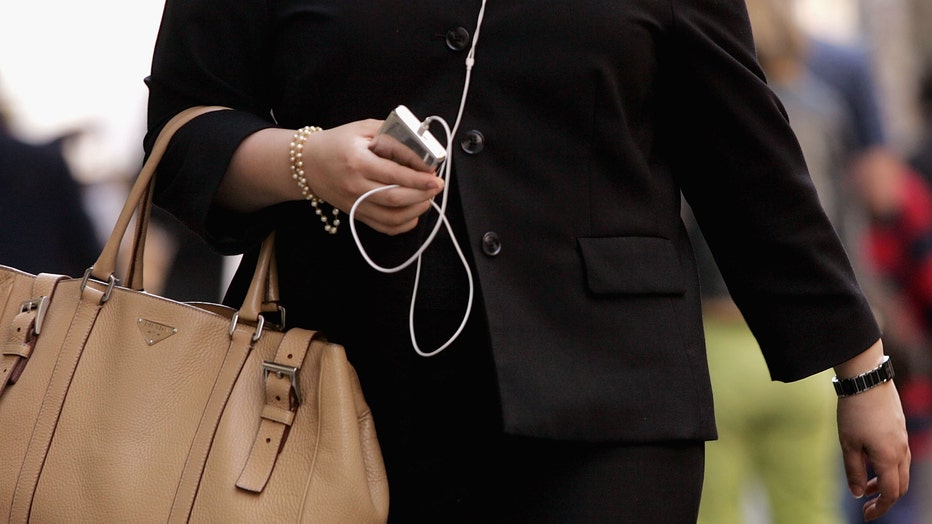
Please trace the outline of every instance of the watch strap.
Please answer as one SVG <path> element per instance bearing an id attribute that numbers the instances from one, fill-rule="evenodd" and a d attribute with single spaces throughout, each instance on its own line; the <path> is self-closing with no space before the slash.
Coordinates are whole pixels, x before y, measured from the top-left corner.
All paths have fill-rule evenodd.
<path id="1" fill-rule="evenodd" d="M 833 385 L 839 398 L 858 394 L 862 393 L 870 389 L 893 379 L 895 374 L 889 355 L 886 355 L 878 367 L 854 377 L 839 379 L 837 376 L 832 379 Z"/>

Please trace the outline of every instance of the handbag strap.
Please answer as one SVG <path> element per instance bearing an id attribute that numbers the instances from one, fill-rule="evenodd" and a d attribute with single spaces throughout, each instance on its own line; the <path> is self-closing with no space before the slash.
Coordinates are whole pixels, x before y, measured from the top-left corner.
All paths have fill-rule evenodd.
<path id="1" fill-rule="evenodd" d="M 222 106 L 195 106 L 179 113 L 166 123 L 156 140 L 149 155 L 131 189 L 112 232 L 95 263 L 88 271 L 88 275 L 99 281 L 113 283 L 120 247 L 135 214 L 136 220 L 133 236 L 133 243 L 127 273 L 127 286 L 131 289 L 142 291 L 144 286 L 143 267 L 146 235 L 148 230 L 157 167 L 175 133 L 194 118 L 214 111 L 230 109 Z M 254 276 L 242 308 L 237 318 L 258 323 L 261 313 L 279 312 L 278 280 L 274 254 L 274 234 L 270 234 L 263 243 Z"/>
<path id="2" fill-rule="evenodd" d="M 143 267 L 145 258 L 144 253 L 145 248 L 149 222 L 151 215 L 152 205 L 152 200 L 154 192 L 154 180 L 148 184 L 140 202 L 141 206 L 136 213 L 136 220 L 135 233 L 133 239 L 132 253 L 126 277 L 127 286 L 132 289 L 140 290 L 144 289 Z"/>
<path id="3" fill-rule="evenodd" d="M 236 483 L 238 488 L 257 493 L 262 492 L 271 476 L 288 429 L 293 424 L 298 406 L 302 401 L 298 379 L 301 368 L 310 345 L 316 334 L 313 330 L 292 329 L 285 332 L 273 360 L 263 362 L 263 373 L 265 380 L 265 393 L 266 403 L 262 410 L 260 424 L 245 464 Z"/>
<path id="4" fill-rule="evenodd" d="M 275 235 L 273 231 L 263 242 L 261 247 L 253 277 L 242 305 L 238 314 L 241 319 L 257 322 L 262 313 L 273 313 L 279 311 L 278 282 L 275 254 Z"/>
<path id="5" fill-rule="evenodd" d="M 134 247 L 129 265 L 133 269 L 128 284 L 133 289 L 142 290 L 142 262 L 145 244 L 144 240 L 150 213 L 149 203 L 150 195 L 150 185 L 154 183 L 154 176 L 158 165 L 166 150 L 171 139 L 178 130 L 193 119 L 209 112 L 226 109 L 219 106 L 196 106 L 179 113 L 166 123 L 156 140 L 148 158 L 144 164 L 133 185 L 112 232 L 95 263 L 88 271 L 90 276 L 97 280 L 104 282 L 112 281 L 116 268 L 120 247 L 134 215 L 138 213 L 136 230 L 134 236 Z"/>
<path id="6" fill-rule="evenodd" d="M 97 317 L 104 303 L 105 293 L 88 285 L 81 293 L 65 336 L 60 345 L 59 353 L 41 404 L 16 483 L 7 523 L 28 523 L 33 498 L 46 456 L 73 377 Z"/>

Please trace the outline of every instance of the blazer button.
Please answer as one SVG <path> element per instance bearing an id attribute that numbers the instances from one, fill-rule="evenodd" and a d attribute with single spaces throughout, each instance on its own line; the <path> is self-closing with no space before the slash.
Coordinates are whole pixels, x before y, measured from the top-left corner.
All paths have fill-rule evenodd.
<path id="1" fill-rule="evenodd" d="M 473 155 L 477 154 L 483 150 L 485 142 L 484 136 L 479 130 L 472 130 L 467 132 L 466 132 L 460 143 L 462 150 L 468 154 Z"/>
<path id="2" fill-rule="evenodd" d="M 498 255 L 501 251 L 502 247 L 499 236 L 496 232 L 490 231 L 485 233 L 482 237 L 481 247 L 484 254 L 493 257 Z"/>
<path id="3" fill-rule="evenodd" d="M 457 51 L 463 51 L 469 47 L 471 38 L 469 31 L 463 27 L 456 27 L 451 29 L 446 33 L 445 38 L 446 44 L 450 50 Z"/>

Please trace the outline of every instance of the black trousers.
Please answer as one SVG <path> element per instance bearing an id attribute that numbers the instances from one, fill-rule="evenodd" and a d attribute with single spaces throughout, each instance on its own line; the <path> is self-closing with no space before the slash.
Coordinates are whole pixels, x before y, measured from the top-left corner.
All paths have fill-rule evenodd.
<path id="1" fill-rule="evenodd" d="M 443 471 L 419 471 L 414 492 L 393 494 L 390 521 L 394 523 L 549 523 L 569 524 L 622 523 L 679 524 L 696 522 L 702 486 L 703 446 L 702 442 L 639 445 L 599 444 L 550 441 L 539 439 L 503 436 L 497 448 L 487 449 L 482 453 L 467 452 L 458 465 L 454 459 Z"/>
<path id="2" fill-rule="evenodd" d="M 408 369 L 406 385 L 396 384 L 395 394 L 406 388 L 405 399 L 391 407 L 392 416 L 379 418 L 379 409 L 373 411 L 385 455 L 391 492 L 390 519 L 391 524 L 429 523 L 434 524 L 482 523 L 587 524 L 687 524 L 696 522 L 702 487 L 704 460 L 704 441 L 685 441 L 635 444 L 574 442 L 505 435 L 501 428 L 500 407 L 491 356 L 483 329 L 469 329 L 457 343 L 442 354 L 430 359 L 417 358 Z"/>

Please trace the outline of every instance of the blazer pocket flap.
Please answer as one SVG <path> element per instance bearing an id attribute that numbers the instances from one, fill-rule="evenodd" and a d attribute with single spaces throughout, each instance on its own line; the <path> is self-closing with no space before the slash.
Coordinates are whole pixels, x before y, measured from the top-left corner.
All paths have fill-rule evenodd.
<path id="1" fill-rule="evenodd" d="M 600 294 L 685 294 L 685 285 L 674 244 L 671 240 L 655 237 L 603 237 L 601 238 L 578 238 L 584 265 L 588 286 L 591 292 Z"/>

